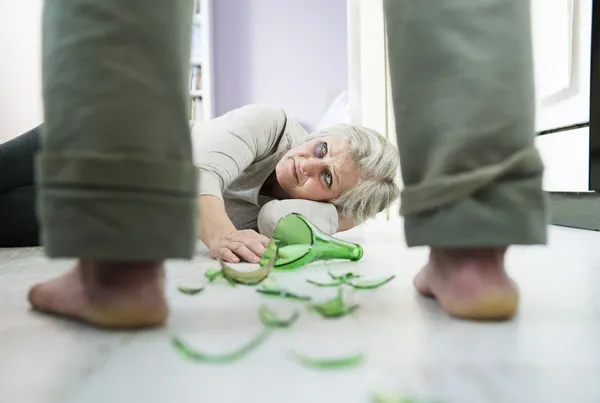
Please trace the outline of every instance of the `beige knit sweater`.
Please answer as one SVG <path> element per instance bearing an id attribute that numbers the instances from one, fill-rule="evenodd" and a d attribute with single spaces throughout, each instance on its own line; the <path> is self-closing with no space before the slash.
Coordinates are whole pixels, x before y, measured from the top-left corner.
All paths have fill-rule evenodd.
<path id="1" fill-rule="evenodd" d="M 199 174 L 198 195 L 213 195 L 224 201 L 227 214 L 237 229 L 258 229 L 263 235 L 271 236 L 277 222 L 286 215 L 293 212 L 302 214 L 327 234 L 334 234 L 338 228 L 338 217 L 337 210 L 332 204 L 299 199 L 278 200 L 259 194 L 261 188 L 284 154 L 301 141 L 307 133 L 298 122 L 288 117 L 283 109 L 277 106 L 252 104 L 232 111 L 208 122 L 192 123 L 191 129 L 195 164 Z"/>

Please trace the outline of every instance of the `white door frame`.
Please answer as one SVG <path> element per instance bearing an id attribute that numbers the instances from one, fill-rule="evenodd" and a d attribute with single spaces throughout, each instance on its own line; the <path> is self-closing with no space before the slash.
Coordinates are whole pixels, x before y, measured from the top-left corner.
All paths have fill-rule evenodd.
<path id="1" fill-rule="evenodd" d="M 349 91 L 351 118 L 353 123 L 369 127 L 387 136 L 387 66 L 385 36 L 385 31 L 382 0 L 347 0 L 348 19 Z"/>
<path id="2" fill-rule="evenodd" d="M 391 96 L 385 27 L 383 0 L 347 0 L 348 40 L 349 92 L 350 110 L 352 123 L 365 126 L 374 129 L 386 137 L 392 144 L 397 145 L 395 130 L 395 123 L 392 105 Z M 377 218 L 387 220 L 398 215 L 399 207 L 399 201 Z M 398 184 L 402 186 L 400 172 L 398 172 Z"/>

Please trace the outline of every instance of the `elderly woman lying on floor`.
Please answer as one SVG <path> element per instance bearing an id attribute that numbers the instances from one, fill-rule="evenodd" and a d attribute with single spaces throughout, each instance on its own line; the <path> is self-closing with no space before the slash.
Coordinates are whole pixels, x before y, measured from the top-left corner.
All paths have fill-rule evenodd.
<path id="1" fill-rule="evenodd" d="M 399 162 L 397 150 L 376 132 L 362 127 L 343 125 L 334 126 L 315 134 L 309 134 L 279 107 L 264 105 L 248 105 L 210 121 L 192 124 L 191 128 L 195 162 L 199 175 L 199 211 L 198 228 L 201 239 L 208 247 L 213 257 L 219 257 L 230 262 L 237 262 L 241 259 L 251 262 L 258 261 L 279 219 L 292 212 L 303 214 L 324 232 L 331 234 L 348 229 L 383 210 L 395 201 L 400 192 L 394 180 Z M 41 128 L 37 128 L 0 146 L 0 233 L 0 247 L 37 245 L 39 228 L 35 216 L 34 157 L 39 148 Z"/>
<path id="2" fill-rule="evenodd" d="M 192 132 L 196 165 L 199 170 L 199 201 L 200 209 L 199 230 L 202 241 L 209 247 L 212 256 L 236 263 L 240 258 L 252 262 L 258 261 L 278 220 L 292 212 L 303 214 L 324 232 L 331 234 L 349 229 L 387 208 L 398 198 L 399 190 L 395 180 L 399 163 L 398 151 L 380 135 L 372 130 L 357 126 L 337 125 L 311 135 L 279 107 L 264 105 L 248 105 L 206 123 L 198 123 L 192 126 Z"/>

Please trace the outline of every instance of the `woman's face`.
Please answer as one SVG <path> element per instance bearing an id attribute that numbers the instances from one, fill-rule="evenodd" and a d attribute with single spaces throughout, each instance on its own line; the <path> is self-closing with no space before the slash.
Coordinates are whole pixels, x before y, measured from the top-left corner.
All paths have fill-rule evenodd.
<path id="1" fill-rule="evenodd" d="M 342 135 L 330 135 L 308 141 L 297 146 L 286 153 L 277 165 L 275 171 L 278 183 L 285 192 L 292 198 L 319 201 L 330 201 L 337 198 L 346 190 L 354 186 L 358 181 L 358 169 L 349 152 L 350 143 L 348 139 Z"/>

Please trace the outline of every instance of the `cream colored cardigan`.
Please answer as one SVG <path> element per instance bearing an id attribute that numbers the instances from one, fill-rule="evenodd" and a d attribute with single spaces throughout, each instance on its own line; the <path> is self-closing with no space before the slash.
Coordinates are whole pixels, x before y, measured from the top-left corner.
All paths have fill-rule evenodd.
<path id="1" fill-rule="evenodd" d="M 191 124 L 194 161 L 199 173 L 198 195 L 214 195 L 224 201 L 227 214 L 237 229 L 257 229 L 264 235 L 270 237 L 279 219 L 292 212 L 303 214 L 324 232 L 331 235 L 338 231 L 338 216 L 336 208 L 331 204 L 300 199 L 278 200 L 258 194 L 262 186 L 285 153 L 302 140 L 307 133 L 298 122 L 288 117 L 283 109 L 277 106 L 253 104 L 232 111 L 211 121 Z"/>

